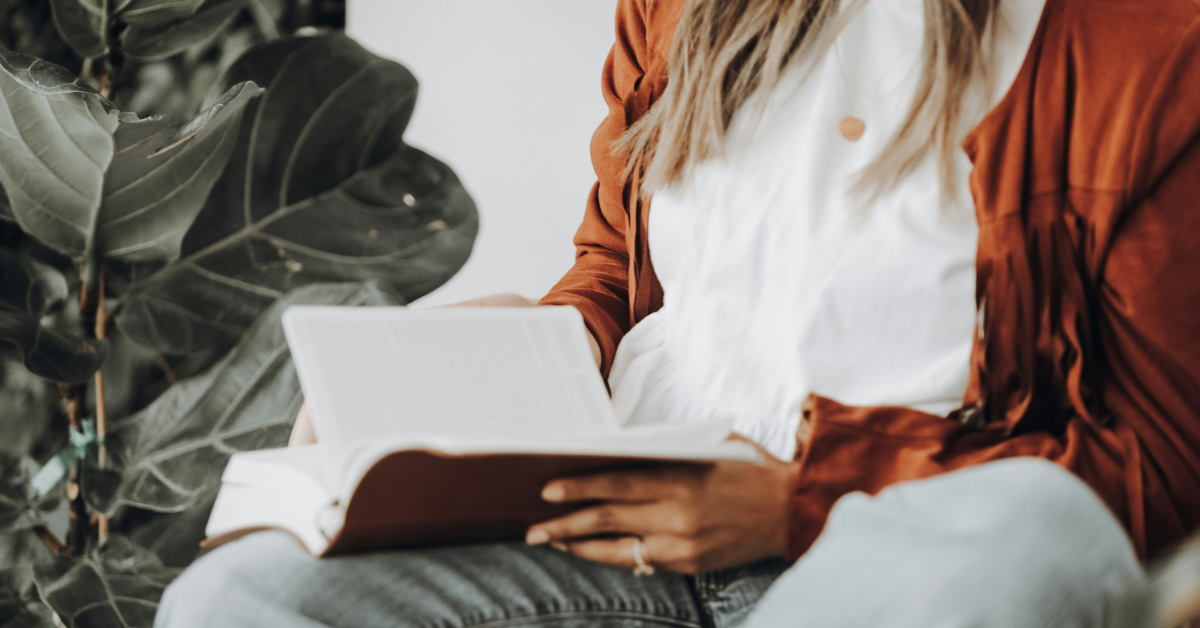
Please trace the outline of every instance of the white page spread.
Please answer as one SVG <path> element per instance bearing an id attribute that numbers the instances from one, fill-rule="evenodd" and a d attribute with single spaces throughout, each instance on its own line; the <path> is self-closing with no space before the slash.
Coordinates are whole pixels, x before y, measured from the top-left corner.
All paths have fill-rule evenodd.
<path id="1" fill-rule="evenodd" d="M 571 307 L 412 310 L 404 308 L 292 307 L 284 314 L 284 326 L 306 397 L 313 410 L 315 430 L 332 477 L 342 478 L 349 462 L 363 445 L 388 440 L 426 436 L 452 440 L 560 441 L 571 436 L 616 434 L 619 428 L 601 378 L 594 365 L 581 316 Z"/>

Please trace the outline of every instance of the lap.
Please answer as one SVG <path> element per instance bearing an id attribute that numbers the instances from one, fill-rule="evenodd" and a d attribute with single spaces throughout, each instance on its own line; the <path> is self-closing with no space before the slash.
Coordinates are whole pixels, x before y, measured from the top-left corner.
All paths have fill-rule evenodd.
<path id="1" fill-rule="evenodd" d="M 317 560 L 305 553 L 291 538 L 281 533 L 266 532 L 252 535 L 211 552 L 186 571 L 164 596 L 157 623 L 161 627 L 221 626 L 374 627 L 562 626 L 699 628 L 703 621 L 688 577 L 667 573 L 636 579 L 629 570 L 587 562 L 552 549 L 514 544 L 492 544 L 371 553 Z"/>
<path id="2" fill-rule="evenodd" d="M 263 532 L 223 547 L 198 560 L 166 593 L 157 626 L 186 628 L 204 626 L 373 627 L 505 628 L 521 626 L 621 628 L 735 626 L 758 603 L 750 628 L 790 625 L 986 626 L 1097 625 L 1105 596 L 1143 578 L 1128 538 L 1101 501 L 1078 479 L 1046 462 L 1026 459 L 1001 462 L 891 487 L 873 498 L 856 493 L 839 501 L 815 547 L 776 582 L 783 561 L 770 561 L 693 577 L 667 573 L 636 579 L 629 570 L 592 563 L 543 547 L 497 544 L 386 552 L 317 560 L 307 556 L 289 536 Z"/>
<path id="3" fill-rule="evenodd" d="M 894 485 L 874 497 L 856 493 L 838 501 L 820 537 L 803 559 L 779 579 L 759 604 L 747 625 L 752 628 L 795 625 L 798 617 L 807 628 L 842 626 L 971 626 L 981 628 L 1100 627 L 1107 598 L 1144 578 L 1131 543 L 1119 523 L 1092 490 L 1072 474 L 1043 460 L 1019 458 L 986 464 L 932 478 Z"/>

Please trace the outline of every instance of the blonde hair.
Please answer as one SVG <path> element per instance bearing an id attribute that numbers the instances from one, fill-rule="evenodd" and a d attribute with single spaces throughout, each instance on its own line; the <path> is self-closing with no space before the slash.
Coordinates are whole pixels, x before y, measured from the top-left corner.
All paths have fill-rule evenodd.
<path id="1" fill-rule="evenodd" d="M 824 55 L 853 6 L 838 17 L 840 0 L 687 0 L 674 36 L 669 65 L 669 79 L 665 91 L 649 111 L 618 140 L 614 148 L 628 158 L 627 175 L 637 169 L 643 177 L 642 196 L 678 181 L 697 163 L 722 154 L 727 132 L 735 113 L 758 93 L 774 88 L 789 61 L 811 50 Z M 878 157 L 859 174 L 859 183 L 878 191 L 887 188 L 912 171 L 932 149 L 937 151 L 942 182 L 952 193 L 953 179 L 950 175 L 964 98 L 974 76 L 985 71 L 983 40 L 999 0 L 924 0 L 926 28 L 922 72 L 913 104 L 903 124 Z"/>

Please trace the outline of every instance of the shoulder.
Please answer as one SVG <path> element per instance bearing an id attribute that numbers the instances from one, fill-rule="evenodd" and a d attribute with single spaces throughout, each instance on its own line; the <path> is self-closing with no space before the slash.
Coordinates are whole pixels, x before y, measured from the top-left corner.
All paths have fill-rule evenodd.
<path id="1" fill-rule="evenodd" d="M 1047 0 L 1043 37 L 1037 54 L 1035 98 L 1032 107 L 1043 110 L 1042 123 L 1071 129 L 1066 138 L 1076 167 L 1071 169 L 1072 184 L 1102 189 L 1118 189 L 1135 194 L 1160 174 L 1165 163 L 1185 147 L 1182 141 L 1200 129 L 1200 109 L 1193 103 L 1200 85 L 1200 0 Z"/>
<path id="2" fill-rule="evenodd" d="M 669 56 L 675 30 L 683 10 L 686 0 L 619 0 L 617 7 L 617 40 L 625 40 L 626 45 L 637 48 L 639 59 L 646 69 L 657 66 L 665 67 Z"/>
<path id="3" fill-rule="evenodd" d="M 674 35 L 685 5 L 685 0 L 642 0 L 646 5 L 648 29 L 648 43 L 655 56 L 665 63 L 669 57 Z"/>
<path id="4" fill-rule="evenodd" d="M 1162 63 L 1181 47 L 1200 36 L 1200 0 L 1048 0 L 1047 9 L 1049 26 L 1048 39 L 1056 40 L 1058 50 L 1069 55 L 1079 70 L 1086 71 L 1089 79 L 1105 78 L 1118 81 L 1133 72 L 1136 76 L 1157 74 L 1162 68 Z"/>

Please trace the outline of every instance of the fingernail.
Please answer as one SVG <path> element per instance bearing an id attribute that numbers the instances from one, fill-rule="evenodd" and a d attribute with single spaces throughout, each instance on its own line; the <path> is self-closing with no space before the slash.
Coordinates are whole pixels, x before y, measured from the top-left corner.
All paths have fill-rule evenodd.
<path id="1" fill-rule="evenodd" d="M 543 499 L 547 501 L 560 501 L 564 499 L 565 495 L 565 491 L 561 485 L 553 484 L 546 486 L 542 492 Z"/>
<path id="2" fill-rule="evenodd" d="M 559 551 L 565 552 L 569 552 L 569 547 L 564 543 L 560 541 L 555 541 L 550 543 L 550 547 Z"/>
<path id="3" fill-rule="evenodd" d="M 526 541 L 528 545 L 537 545 L 546 543 L 551 539 L 545 530 L 539 529 L 532 529 L 527 534 Z"/>

